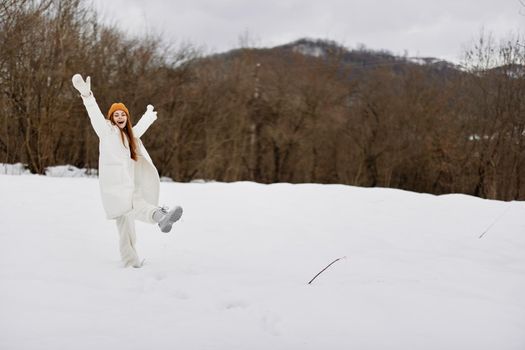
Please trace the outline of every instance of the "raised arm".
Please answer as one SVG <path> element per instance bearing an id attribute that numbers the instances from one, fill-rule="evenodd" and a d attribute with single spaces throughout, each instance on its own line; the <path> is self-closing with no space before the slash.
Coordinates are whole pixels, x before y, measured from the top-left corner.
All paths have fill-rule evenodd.
<path id="1" fill-rule="evenodd" d="M 148 105 L 147 110 L 141 118 L 133 128 L 133 133 L 136 138 L 140 138 L 154 121 L 157 119 L 157 113 L 152 105 Z"/>
<path id="2" fill-rule="evenodd" d="M 106 134 L 105 133 L 107 129 L 107 123 L 91 91 L 90 86 L 90 77 L 87 77 L 85 82 L 80 74 L 75 74 L 72 78 L 72 82 L 74 86 L 80 93 L 84 104 L 89 116 L 92 126 L 99 138 Z"/>

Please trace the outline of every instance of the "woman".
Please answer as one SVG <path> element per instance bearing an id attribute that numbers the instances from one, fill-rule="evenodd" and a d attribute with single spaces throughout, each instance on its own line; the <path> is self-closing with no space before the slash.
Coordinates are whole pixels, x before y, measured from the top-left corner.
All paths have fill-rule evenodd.
<path id="1" fill-rule="evenodd" d="M 157 223 L 162 232 L 169 232 L 174 222 L 180 219 L 183 209 L 179 206 L 169 211 L 158 206 L 159 190 L 160 181 L 158 173 L 140 138 L 151 124 L 157 119 L 157 112 L 153 110 L 153 106 L 148 105 L 146 112 L 136 125 L 132 127 L 130 114 L 124 103 L 115 103 L 110 107 L 106 119 L 102 114 L 90 88 L 90 76 L 85 81 L 80 74 L 75 74 L 72 79 L 73 85 L 80 93 L 89 116 L 92 125 L 99 139 L 99 181 L 103 206 L 108 219 L 115 219 L 120 237 L 120 253 L 124 266 L 142 267 L 143 261 L 139 260 L 135 246 L 136 241 L 135 224 L 135 219 L 150 223 Z"/>

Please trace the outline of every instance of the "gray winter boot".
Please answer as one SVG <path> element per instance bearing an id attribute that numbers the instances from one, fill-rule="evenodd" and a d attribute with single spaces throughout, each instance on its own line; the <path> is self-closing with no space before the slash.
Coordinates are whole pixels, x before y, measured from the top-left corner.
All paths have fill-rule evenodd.
<path id="1" fill-rule="evenodd" d="M 172 210 L 168 211 L 165 207 L 160 208 L 153 213 L 153 220 L 159 223 L 158 225 L 162 232 L 166 233 L 170 232 L 173 224 L 181 218 L 183 211 L 182 207 L 176 205 Z"/>

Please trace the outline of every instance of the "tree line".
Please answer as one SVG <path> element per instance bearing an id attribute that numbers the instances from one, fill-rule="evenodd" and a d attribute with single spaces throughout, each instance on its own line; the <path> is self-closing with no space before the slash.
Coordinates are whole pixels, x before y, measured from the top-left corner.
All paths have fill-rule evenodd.
<path id="1" fill-rule="evenodd" d="M 137 122 L 149 102 L 157 108 L 159 118 L 142 138 L 161 175 L 180 181 L 203 179 L 223 181 L 249 180 L 264 183 L 284 182 L 299 183 L 309 182 L 389 187 L 438 194 L 457 192 L 501 200 L 525 199 L 525 163 L 525 48 L 520 37 L 498 42 L 485 35 L 466 53 L 462 69 L 438 69 L 437 65 L 383 60 L 380 64 L 360 65 L 344 61 L 344 48 L 335 46 L 321 58 L 290 51 L 241 47 L 226 54 L 208 55 L 191 44 L 175 46 L 154 33 L 132 38 L 113 26 L 104 25 L 89 3 L 82 0 L 5 0 L 0 9 L 0 163 L 24 162 L 33 173 L 43 174 L 48 166 L 66 164 L 89 168 L 98 167 L 98 140 L 91 128 L 80 98 L 71 85 L 71 76 L 78 72 L 92 77 L 93 91 L 104 113 L 112 102 L 123 101 L 130 110 L 132 119 Z"/>

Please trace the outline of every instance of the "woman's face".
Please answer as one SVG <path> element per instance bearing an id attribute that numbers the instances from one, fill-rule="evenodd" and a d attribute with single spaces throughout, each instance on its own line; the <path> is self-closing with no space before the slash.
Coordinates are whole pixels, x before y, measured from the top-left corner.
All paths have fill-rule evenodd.
<path id="1" fill-rule="evenodd" d="M 113 120 L 116 125 L 120 128 L 122 129 L 126 127 L 127 120 L 127 116 L 125 112 L 121 110 L 118 110 L 113 113 Z"/>

